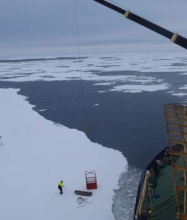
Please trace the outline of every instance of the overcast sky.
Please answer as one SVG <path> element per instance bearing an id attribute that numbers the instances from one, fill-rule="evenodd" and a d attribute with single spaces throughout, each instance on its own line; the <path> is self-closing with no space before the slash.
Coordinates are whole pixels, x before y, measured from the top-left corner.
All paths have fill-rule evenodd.
<path id="1" fill-rule="evenodd" d="M 0 56 L 5 55 L 28 54 L 49 54 L 73 52 L 77 51 L 76 17 L 75 8 L 75 0 L 0 0 Z M 153 50 L 157 49 L 179 51 L 185 50 L 175 45 L 171 44 L 169 40 L 126 19 L 121 15 L 91 0 L 77 0 L 77 6 L 81 51 L 82 53 L 87 52 L 121 51 L 130 50 Z M 187 36 L 187 0 L 116 0 L 111 2 L 120 5 L 148 19 L 173 31 L 177 31 L 186 38 Z"/>

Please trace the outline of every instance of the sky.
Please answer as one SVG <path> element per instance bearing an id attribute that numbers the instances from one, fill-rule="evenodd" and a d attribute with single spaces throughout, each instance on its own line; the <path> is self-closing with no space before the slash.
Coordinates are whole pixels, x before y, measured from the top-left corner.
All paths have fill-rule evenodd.
<path id="1" fill-rule="evenodd" d="M 79 32 L 80 48 L 81 53 L 121 51 L 152 50 L 163 50 L 182 51 L 183 49 L 175 45 L 171 44 L 169 40 L 126 19 L 121 15 L 91 0 L 11 0 L 0 0 L 0 49 L 0 56 L 6 55 L 6 56 L 26 54 L 54 54 L 77 53 L 77 33 L 76 18 L 75 1 L 77 5 L 78 27 Z M 163 26 L 172 31 L 177 32 L 187 38 L 187 26 L 186 28 L 187 15 L 186 11 L 187 7 L 187 0 L 155 0 L 114 0 L 108 0 L 113 3 L 119 5 L 126 9 L 129 9 L 135 13 Z"/>

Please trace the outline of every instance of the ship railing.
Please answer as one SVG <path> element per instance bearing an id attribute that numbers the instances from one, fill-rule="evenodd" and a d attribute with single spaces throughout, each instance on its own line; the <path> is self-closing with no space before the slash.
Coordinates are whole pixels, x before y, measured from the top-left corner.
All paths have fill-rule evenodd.
<path id="1" fill-rule="evenodd" d="M 137 209 L 135 215 L 135 219 L 138 219 L 138 216 L 141 216 L 142 212 L 143 205 L 145 198 L 147 190 L 148 188 L 148 192 L 150 200 L 151 206 L 151 211 L 152 209 L 152 205 L 151 194 L 149 186 L 149 179 L 151 175 L 152 174 L 148 171 L 146 171 L 146 172 L 142 188 L 141 193 L 140 195 L 138 204 Z"/>

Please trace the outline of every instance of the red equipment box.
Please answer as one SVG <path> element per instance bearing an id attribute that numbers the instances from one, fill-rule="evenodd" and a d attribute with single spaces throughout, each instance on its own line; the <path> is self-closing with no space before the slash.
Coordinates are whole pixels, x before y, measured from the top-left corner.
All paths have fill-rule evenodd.
<path id="1" fill-rule="evenodd" d="M 86 181 L 87 190 L 96 189 L 97 189 L 97 181 L 96 174 L 95 170 L 91 171 L 92 172 L 85 171 L 85 175 Z"/>

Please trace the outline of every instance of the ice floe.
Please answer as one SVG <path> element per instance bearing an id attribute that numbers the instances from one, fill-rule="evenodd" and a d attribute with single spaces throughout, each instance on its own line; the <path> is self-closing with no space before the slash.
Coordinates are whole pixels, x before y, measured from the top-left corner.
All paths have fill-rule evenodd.
<path id="1" fill-rule="evenodd" d="M 127 161 L 119 151 L 106 148 L 89 140 L 84 133 L 74 129 L 69 129 L 61 125 L 54 124 L 54 123 L 45 119 L 32 109 L 33 107 L 26 101 L 26 97 L 16 94 L 20 90 L 10 89 L 0 89 L 0 98 L 2 105 L 0 105 L 0 119 L 1 123 L 0 130 L 0 134 L 2 141 L 0 148 L 0 204 L 1 208 L 0 215 L 0 219 L 4 220 L 13 219 L 42 220 L 40 219 L 50 220 L 55 218 L 57 220 L 65 219 L 78 220 L 87 219 L 91 220 L 100 219 L 114 220 L 112 209 L 114 190 L 119 188 L 118 181 L 120 174 L 128 169 Z M 93 196 L 88 198 L 88 204 L 81 208 L 78 208 L 77 197 L 74 193 L 74 190 L 86 190 L 85 171 L 90 171 L 96 169 L 98 184 L 98 189 L 93 191 Z M 63 195 L 60 195 L 57 187 L 60 180 L 63 180 L 65 188 Z"/>
<path id="2" fill-rule="evenodd" d="M 168 84 L 162 84 L 158 85 L 125 85 L 117 86 L 110 90 L 113 91 L 121 91 L 127 93 L 127 92 L 132 93 L 137 93 L 145 91 L 148 92 L 153 92 L 162 90 L 166 90 L 170 87 L 169 86 Z"/>

